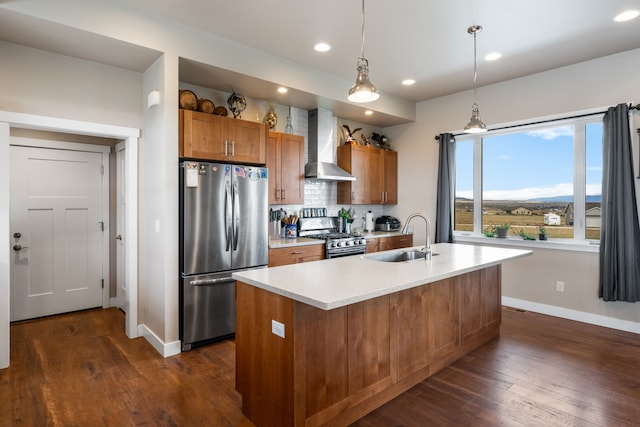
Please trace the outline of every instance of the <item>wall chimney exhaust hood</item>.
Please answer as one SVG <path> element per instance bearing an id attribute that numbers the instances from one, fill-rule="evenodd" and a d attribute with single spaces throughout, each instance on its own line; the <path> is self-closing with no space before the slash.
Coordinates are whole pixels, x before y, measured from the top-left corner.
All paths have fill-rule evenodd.
<path id="1" fill-rule="evenodd" d="M 335 120 L 331 111 L 320 109 L 316 109 L 308 111 L 308 162 L 305 166 L 305 178 L 332 181 L 355 181 L 355 177 L 339 167 L 334 162 L 335 149 L 334 142 L 337 137 L 337 125 Z"/>

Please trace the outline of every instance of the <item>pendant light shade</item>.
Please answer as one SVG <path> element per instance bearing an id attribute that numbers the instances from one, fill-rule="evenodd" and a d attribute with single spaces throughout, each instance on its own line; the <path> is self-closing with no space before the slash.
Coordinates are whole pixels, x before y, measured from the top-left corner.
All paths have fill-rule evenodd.
<path id="1" fill-rule="evenodd" d="M 473 34 L 474 40 L 474 103 L 472 107 L 472 112 L 470 121 L 464 128 L 464 133 L 479 133 L 486 132 L 487 130 L 485 123 L 481 121 L 479 107 L 477 103 L 477 61 L 476 34 L 482 30 L 482 26 L 478 25 L 475 25 L 468 28 L 468 33 Z"/>
<path id="2" fill-rule="evenodd" d="M 464 133 L 479 133 L 486 132 L 487 130 L 485 123 L 481 121 L 478 104 L 474 102 L 472 109 L 471 119 L 464 129 Z"/>
<path id="3" fill-rule="evenodd" d="M 370 102 L 378 99 L 380 95 L 375 87 L 369 80 L 369 73 L 368 60 L 364 57 L 365 13 L 365 7 L 364 0 L 362 0 L 362 33 L 361 54 L 357 61 L 357 74 L 356 81 L 349 91 L 348 98 L 349 101 L 362 103 L 365 102 Z"/>

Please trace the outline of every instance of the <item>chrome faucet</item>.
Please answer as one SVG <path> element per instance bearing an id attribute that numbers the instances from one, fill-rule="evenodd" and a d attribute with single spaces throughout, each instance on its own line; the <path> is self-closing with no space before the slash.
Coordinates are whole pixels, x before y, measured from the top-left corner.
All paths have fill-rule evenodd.
<path id="1" fill-rule="evenodd" d="M 402 234 L 408 234 L 408 227 L 411 220 L 415 217 L 420 217 L 425 220 L 426 232 L 426 245 L 423 249 L 426 253 L 426 260 L 430 260 L 432 257 L 431 241 L 430 236 L 431 223 L 429 218 L 425 214 L 419 213 L 412 213 L 407 219 L 402 229 Z"/>

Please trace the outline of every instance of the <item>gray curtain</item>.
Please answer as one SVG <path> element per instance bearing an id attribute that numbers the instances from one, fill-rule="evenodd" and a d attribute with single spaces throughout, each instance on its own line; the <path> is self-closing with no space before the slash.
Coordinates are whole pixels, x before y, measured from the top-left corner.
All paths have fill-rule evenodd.
<path id="1" fill-rule="evenodd" d="M 640 235 L 635 194 L 635 179 L 633 171 L 632 148 L 629 124 L 629 109 L 625 103 L 608 109 L 603 118 L 603 178 L 600 253 L 600 297 L 605 301 L 618 301 L 637 302 L 640 296 Z"/>
<path id="2" fill-rule="evenodd" d="M 439 166 L 438 171 L 437 194 L 436 228 L 435 233 L 435 243 L 446 242 L 453 243 L 453 218 L 454 200 L 455 168 L 455 137 L 450 133 L 444 133 L 439 135 L 438 139 L 439 143 Z"/>

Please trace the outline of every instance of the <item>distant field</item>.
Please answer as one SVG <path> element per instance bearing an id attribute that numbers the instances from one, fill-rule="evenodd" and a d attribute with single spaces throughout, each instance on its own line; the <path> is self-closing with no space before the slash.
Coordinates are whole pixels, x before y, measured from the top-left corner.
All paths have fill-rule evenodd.
<path id="1" fill-rule="evenodd" d="M 551 211 L 551 207 L 547 206 L 545 208 L 536 210 L 533 215 L 519 215 L 507 214 L 499 207 L 488 206 L 483 217 L 483 229 L 491 225 L 497 225 L 509 223 L 511 227 L 510 231 L 510 235 L 515 236 L 519 235 L 521 229 L 527 234 L 538 237 L 538 230 L 537 226 L 544 225 L 544 213 Z M 473 213 L 471 210 L 472 206 L 457 206 L 455 213 L 455 230 L 464 231 L 473 231 Z M 557 226 L 545 226 L 549 238 L 573 238 L 573 227 L 565 225 L 565 217 L 561 215 L 561 225 Z M 600 228 L 589 228 L 585 231 L 588 239 L 599 239 L 600 235 Z M 561 211 L 556 207 L 555 212 Z"/>

